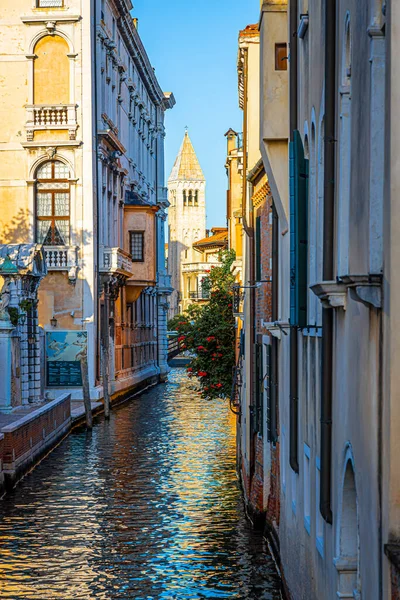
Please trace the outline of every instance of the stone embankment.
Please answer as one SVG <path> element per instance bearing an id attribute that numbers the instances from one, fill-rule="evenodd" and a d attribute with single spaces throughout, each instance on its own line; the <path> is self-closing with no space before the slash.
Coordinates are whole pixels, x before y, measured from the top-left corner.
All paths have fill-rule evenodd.
<path id="1" fill-rule="evenodd" d="M 8 414 L 0 414 L 0 497 L 5 492 L 13 488 L 23 476 L 33 468 L 44 457 L 73 429 L 85 425 L 85 411 L 82 401 L 71 401 L 71 394 L 64 394 L 55 400 L 34 406 L 20 407 Z M 142 383 L 133 390 L 126 391 L 112 397 L 112 405 L 120 404 L 142 393 L 157 384 L 158 380 L 154 378 Z M 103 402 L 97 401 L 91 403 L 93 417 L 104 413 Z"/>

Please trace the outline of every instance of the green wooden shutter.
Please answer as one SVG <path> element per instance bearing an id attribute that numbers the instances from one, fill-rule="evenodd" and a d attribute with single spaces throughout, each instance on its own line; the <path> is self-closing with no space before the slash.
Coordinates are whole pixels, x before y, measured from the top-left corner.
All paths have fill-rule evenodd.
<path id="1" fill-rule="evenodd" d="M 307 306 L 308 288 L 307 273 L 308 251 L 308 184 L 309 162 L 304 156 L 304 149 L 300 134 L 297 130 L 293 132 L 293 140 L 290 144 L 289 151 L 290 186 L 290 312 L 291 325 L 301 327 L 307 327 Z"/>
<path id="2" fill-rule="evenodd" d="M 263 348 L 261 343 L 256 343 L 256 383 L 255 396 L 254 419 L 254 431 L 259 432 L 261 435 L 263 432 Z"/>

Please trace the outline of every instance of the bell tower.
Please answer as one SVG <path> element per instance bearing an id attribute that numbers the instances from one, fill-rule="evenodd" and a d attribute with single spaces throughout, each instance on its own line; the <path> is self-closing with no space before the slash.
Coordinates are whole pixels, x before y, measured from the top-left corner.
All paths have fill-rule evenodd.
<path id="1" fill-rule="evenodd" d="M 193 243 L 205 237 L 206 231 L 205 179 L 187 130 L 168 181 L 169 200 L 170 204 L 168 217 L 169 227 L 168 262 L 172 285 L 174 291 L 170 299 L 170 318 L 181 312 L 182 307 L 181 303 L 183 286 L 182 268 L 190 269 L 190 265 L 198 261 L 198 255 L 192 247 Z"/>

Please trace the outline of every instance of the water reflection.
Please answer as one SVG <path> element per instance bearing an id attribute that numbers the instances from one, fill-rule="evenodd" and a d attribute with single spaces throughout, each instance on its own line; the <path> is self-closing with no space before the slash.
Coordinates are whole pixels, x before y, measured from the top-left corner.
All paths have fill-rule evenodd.
<path id="1" fill-rule="evenodd" d="M 228 411 L 225 402 L 203 402 L 182 370 L 172 373 L 171 383 L 157 388 L 115 411 L 110 422 L 98 424 L 90 435 L 85 432 L 72 435 L 9 496 L 0 503 L 0 597 L 6 599 L 124 599 L 191 600 L 213 598 L 259 600 L 280 598 L 278 581 L 270 558 L 264 552 L 263 539 L 251 530 L 245 518 L 235 473 L 234 417 Z"/>

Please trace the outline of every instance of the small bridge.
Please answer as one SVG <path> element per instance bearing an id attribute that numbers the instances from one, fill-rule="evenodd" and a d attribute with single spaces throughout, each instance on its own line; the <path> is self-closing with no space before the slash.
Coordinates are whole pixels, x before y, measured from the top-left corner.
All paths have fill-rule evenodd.
<path id="1" fill-rule="evenodd" d="M 178 340 L 178 336 L 174 336 L 168 338 L 168 364 L 172 367 L 184 367 L 189 365 L 191 361 L 191 357 L 186 355 L 182 354 L 183 351 L 181 347 L 182 343 Z"/>

